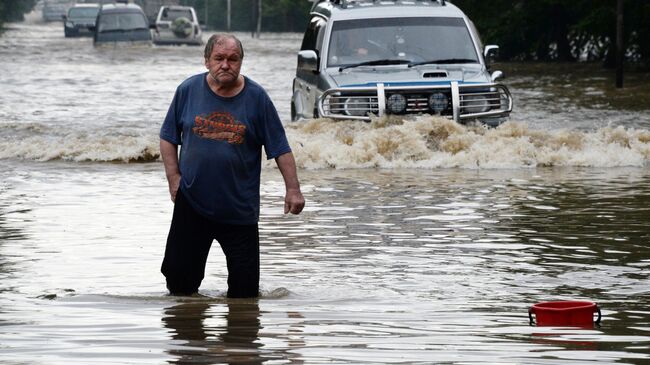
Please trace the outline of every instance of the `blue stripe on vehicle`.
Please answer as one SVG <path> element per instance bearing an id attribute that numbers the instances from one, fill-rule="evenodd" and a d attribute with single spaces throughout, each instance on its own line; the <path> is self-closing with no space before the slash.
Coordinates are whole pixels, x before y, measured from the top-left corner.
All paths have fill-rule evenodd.
<path id="1" fill-rule="evenodd" d="M 385 82 L 384 86 L 388 87 L 397 86 L 422 86 L 445 85 L 450 85 L 451 81 L 437 81 L 435 82 Z M 370 82 L 363 84 L 357 84 L 341 85 L 341 87 L 372 87 L 376 86 L 379 82 Z M 467 82 L 458 80 L 460 81 L 457 81 L 459 85 L 466 84 L 480 84 L 484 82 Z"/>

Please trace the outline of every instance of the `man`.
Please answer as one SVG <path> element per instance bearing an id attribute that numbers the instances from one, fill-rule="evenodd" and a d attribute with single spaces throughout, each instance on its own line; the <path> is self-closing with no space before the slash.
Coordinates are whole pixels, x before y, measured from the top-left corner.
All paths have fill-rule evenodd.
<path id="1" fill-rule="evenodd" d="M 260 85 L 240 74 L 244 53 L 241 43 L 234 35 L 215 34 L 206 43 L 204 55 L 207 72 L 190 77 L 178 87 L 160 132 L 160 148 L 172 200 L 174 204 L 174 211 L 161 270 L 166 277 L 167 287 L 172 295 L 190 295 L 197 292 L 204 275 L 207 257 L 213 240 L 218 240 L 226 256 L 228 271 L 228 297 L 257 297 L 259 290 L 259 242 L 258 223 L 260 204 L 261 147 L 264 147 L 268 159 L 274 158 L 284 179 L 286 189 L 284 213 L 300 214 L 305 204 L 300 188 L 294 159 L 277 112 L 268 95 Z M 176 150 L 181 145 L 180 158 Z"/>

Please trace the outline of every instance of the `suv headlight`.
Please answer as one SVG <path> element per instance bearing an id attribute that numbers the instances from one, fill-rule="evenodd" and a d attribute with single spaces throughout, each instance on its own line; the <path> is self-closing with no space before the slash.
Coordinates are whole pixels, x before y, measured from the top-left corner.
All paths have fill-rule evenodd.
<path id="1" fill-rule="evenodd" d="M 398 114 L 403 112 L 406 110 L 406 106 L 407 102 L 406 97 L 401 94 L 392 94 L 387 100 L 387 108 L 390 112 L 394 114 Z"/>
<path id="2" fill-rule="evenodd" d="M 488 102 L 484 96 L 478 95 L 463 95 L 462 104 L 463 109 L 468 113 L 472 114 L 477 113 L 486 112 L 490 110 L 490 106 Z"/>
<path id="3" fill-rule="evenodd" d="M 343 104 L 343 107 L 346 114 L 352 116 L 366 116 L 370 109 L 370 98 L 352 97 L 348 97 L 350 98 L 346 98 Z"/>

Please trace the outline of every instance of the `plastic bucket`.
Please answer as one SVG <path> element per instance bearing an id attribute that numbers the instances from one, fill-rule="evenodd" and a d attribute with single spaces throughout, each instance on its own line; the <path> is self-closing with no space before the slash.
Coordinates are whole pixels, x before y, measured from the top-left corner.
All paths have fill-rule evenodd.
<path id="1" fill-rule="evenodd" d="M 530 325 L 536 322 L 537 326 L 568 326 L 593 327 L 594 323 L 594 313 L 599 313 L 595 325 L 600 325 L 601 315 L 599 307 L 594 303 L 589 301 L 553 301 L 538 303 L 532 306 L 529 310 Z M 535 320 L 532 318 L 535 314 Z"/>

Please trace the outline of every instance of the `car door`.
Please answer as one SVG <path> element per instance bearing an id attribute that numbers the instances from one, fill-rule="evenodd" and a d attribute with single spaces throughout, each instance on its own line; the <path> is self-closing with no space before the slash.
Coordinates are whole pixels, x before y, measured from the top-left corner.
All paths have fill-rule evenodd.
<path id="1" fill-rule="evenodd" d="M 294 80 L 294 93 L 292 102 L 297 118 L 312 118 L 318 116 L 314 112 L 316 108 L 316 101 L 321 93 L 317 87 L 320 75 L 318 73 L 297 69 L 296 76 Z M 325 19 L 319 16 L 313 16 L 305 33 L 301 47 L 301 50 L 313 50 L 317 54 L 319 62 L 318 68 L 320 69 L 320 60 L 323 38 L 327 23 Z"/>

